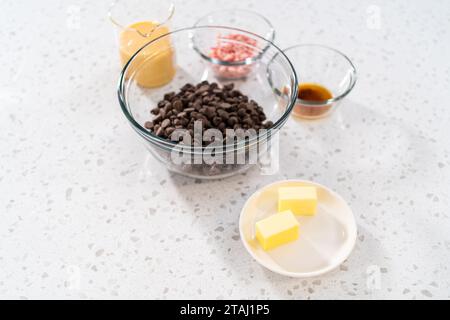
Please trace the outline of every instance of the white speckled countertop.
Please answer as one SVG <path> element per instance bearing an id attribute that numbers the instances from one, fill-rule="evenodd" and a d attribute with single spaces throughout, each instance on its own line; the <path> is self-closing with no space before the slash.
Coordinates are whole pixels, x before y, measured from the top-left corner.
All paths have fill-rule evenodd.
<path id="1" fill-rule="evenodd" d="M 262 177 L 257 170 L 221 181 L 200 182 L 169 173 L 151 158 L 125 120 L 119 108 L 115 90 L 119 69 L 114 34 L 106 16 L 108 1 L 27 1 L 2 0 L 0 7 L 1 78 L 0 82 L 0 219 L 0 298 L 285 298 L 289 299 L 348 298 L 450 298 L 450 62 L 450 6 L 448 1 L 282 1 L 189 1 L 189 6 L 179 3 L 174 26 L 189 26 L 201 15 L 215 8 L 243 4 L 267 16 L 274 23 L 281 48 L 300 42 L 316 42 L 330 45 L 348 54 L 358 69 L 359 79 L 354 91 L 331 118 L 318 122 L 289 122 L 282 132 L 283 139 L 291 142 L 282 144 L 280 173 Z M 341 194 L 353 208 L 358 226 L 358 240 L 352 255 L 338 270 L 317 278 L 305 280 L 281 277 L 264 269 L 251 259 L 240 242 L 237 227 L 238 215 L 246 198 L 259 187 L 282 178 L 305 178 L 324 184 Z"/>

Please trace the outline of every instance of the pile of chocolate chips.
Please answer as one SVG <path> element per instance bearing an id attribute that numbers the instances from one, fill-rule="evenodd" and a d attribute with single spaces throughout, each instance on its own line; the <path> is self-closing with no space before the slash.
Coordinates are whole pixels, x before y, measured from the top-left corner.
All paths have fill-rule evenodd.
<path id="1" fill-rule="evenodd" d="M 171 135 L 176 129 L 185 129 L 190 131 L 190 135 L 193 140 L 194 134 L 193 130 L 195 121 L 201 121 L 203 131 L 212 128 L 220 130 L 225 138 L 226 136 L 226 129 L 242 129 L 246 130 L 251 129 L 257 130 L 262 129 L 267 129 L 273 126 L 272 121 L 267 121 L 262 107 L 242 93 L 238 90 L 234 89 L 234 84 L 232 83 L 226 85 L 221 88 L 217 83 L 211 83 L 204 81 L 196 85 L 188 83 L 184 85 L 178 93 L 172 92 L 165 94 L 163 100 L 159 101 L 156 107 L 150 111 L 155 116 L 152 120 L 145 123 L 145 128 L 153 132 L 158 136 L 169 140 Z"/>

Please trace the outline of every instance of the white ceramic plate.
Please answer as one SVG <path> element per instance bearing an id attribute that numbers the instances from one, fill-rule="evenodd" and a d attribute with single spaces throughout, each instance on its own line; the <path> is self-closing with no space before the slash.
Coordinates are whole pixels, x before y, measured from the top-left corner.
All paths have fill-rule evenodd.
<path id="1" fill-rule="evenodd" d="M 356 241 L 357 229 L 352 211 L 345 201 L 336 193 L 322 185 L 308 181 L 298 180 L 286 180 L 274 183 L 264 187 L 253 194 L 246 202 L 241 212 L 239 223 L 240 235 L 246 249 L 255 260 L 265 267 L 274 272 L 291 277 L 311 277 L 323 274 L 332 270 L 341 264 L 350 254 Z M 260 220 L 277 212 L 277 189 L 282 186 L 316 186 L 318 195 L 318 207 L 316 215 L 310 217 L 304 216 L 297 216 L 300 226 L 300 232 L 298 240 L 281 246 L 266 252 L 261 247 L 255 237 L 255 223 Z"/>

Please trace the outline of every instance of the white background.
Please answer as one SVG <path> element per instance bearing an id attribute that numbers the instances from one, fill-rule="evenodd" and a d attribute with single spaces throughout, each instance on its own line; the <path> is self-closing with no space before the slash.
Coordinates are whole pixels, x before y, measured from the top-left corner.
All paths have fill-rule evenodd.
<path id="1" fill-rule="evenodd" d="M 448 1 L 236 1 L 184 1 L 178 4 L 173 27 L 190 26 L 203 14 L 214 9 L 237 6 L 258 11 L 272 21 L 277 31 L 277 42 L 281 47 L 310 42 L 326 44 L 347 53 L 358 69 L 359 79 L 354 91 L 331 118 L 318 122 L 289 122 L 282 132 L 280 173 L 272 176 L 260 176 L 257 170 L 222 181 L 201 182 L 170 174 L 147 153 L 121 113 L 116 97 L 116 82 L 120 71 L 113 30 L 106 17 L 108 1 L 0 1 L 0 298 L 286 298 L 290 299 L 343 298 L 450 298 L 450 222 L 449 217 L 450 185 L 450 92 L 450 5 Z M 338 270 L 319 278 L 304 280 L 286 278 L 267 271 L 250 258 L 240 242 L 237 227 L 238 216 L 243 203 L 257 188 L 284 178 L 310 179 L 326 185 L 341 194 L 353 208 L 359 229 L 358 240 L 352 255 Z"/>

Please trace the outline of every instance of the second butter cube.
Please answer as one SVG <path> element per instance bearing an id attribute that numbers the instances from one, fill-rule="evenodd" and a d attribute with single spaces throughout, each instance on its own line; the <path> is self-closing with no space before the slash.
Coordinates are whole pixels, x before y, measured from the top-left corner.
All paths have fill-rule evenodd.
<path id="1" fill-rule="evenodd" d="M 282 187 L 278 189 L 278 212 L 282 212 L 287 210 L 291 210 L 295 215 L 306 215 L 310 216 L 315 214 L 317 209 L 317 192 L 315 187 L 305 186 L 301 186 L 299 187 Z"/>

